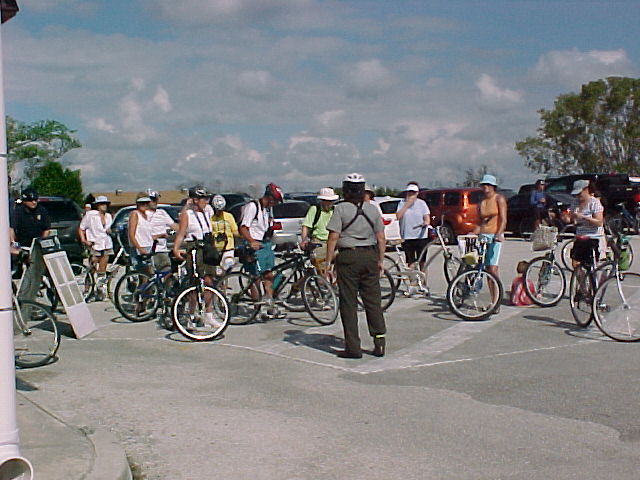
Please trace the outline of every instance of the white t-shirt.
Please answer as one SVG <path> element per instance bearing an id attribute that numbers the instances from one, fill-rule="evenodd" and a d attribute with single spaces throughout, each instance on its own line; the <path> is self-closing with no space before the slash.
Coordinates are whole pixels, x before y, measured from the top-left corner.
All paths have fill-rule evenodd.
<path id="1" fill-rule="evenodd" d="M 270 211 L 266 208 L 258 207 L 260 201 L 253 201 L 248 203 L 243 207 L 241 221 L 240 225 L 249 228 L 250 237 L 258 241 L 262 241 L 265 234 L 271 225 L 272 221 Z"/>
<path id="2" fill-rule="evenodd" d="M 430 214 L 430 209 L 424 200 L 418 198 L 414 202 L 405 212 L 401 219 L 399 220 L 400 234 L 402 239 L 407 240 L 428 238 L 428 228 L 422 226 L 424 221 L 424 216 Z M 403 200 L 398 203 L 397 212 L 407 203 Z"/>
<path id="3" fill-rule="evenodd" d="M 105 223 L 103 225 L 99 210 L 90 210 L 84 216 L 80 224 L 80 229 L 84 231 L 87 241 L 91 242 L 94 250 L 101 251 L 113 248 L 112 238 L 107 231 L 111 226 L 112 222 L 112 217 L 110 213 L 105 213 Z"/>
<path id="4" fill-rule="evenodd" d="M 206 214 L 206 208 L 204 212 L 197 212 L 191 209 L 186 210 L 188 217 L 188 224 L 185 239 L 186 241 L 201 240 L 204 238 L 204 234 L 211 232 L 210 221 L 210 217 Z"/>
<path id="5" fill-rule="evenodd" d="M 154 211 L 149 209 L 146 213 L 151 226 L 151 236 L 164 234 L 169 227 L 175 222 L 165 210 L 161 208 L 158 208 Z M 167 238 L 158 238 L 155 251 L 158 252 L 168 252 L 167 242 Z"/>

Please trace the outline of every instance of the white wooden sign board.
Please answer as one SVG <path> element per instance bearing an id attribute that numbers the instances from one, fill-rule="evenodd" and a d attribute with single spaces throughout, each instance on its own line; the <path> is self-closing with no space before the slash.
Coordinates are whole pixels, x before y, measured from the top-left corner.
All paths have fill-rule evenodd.
<path id="1" fill-rule="evenodd" d="M 97 329 L 88 306 L 85 302 L 81 291 L 76 281 L 65 251 L 59 251 L 52 253 L 44 254 L 43 258 L 71 324 L 77 338 L 83 338 Z"/>

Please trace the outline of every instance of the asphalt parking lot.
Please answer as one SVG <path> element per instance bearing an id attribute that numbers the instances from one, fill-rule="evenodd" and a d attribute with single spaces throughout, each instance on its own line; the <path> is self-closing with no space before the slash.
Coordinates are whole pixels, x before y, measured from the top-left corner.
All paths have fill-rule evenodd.
<path id="1" fill-rule="evenodd" d="M 220 476 L 237 479 L 428 479 L 589 479 L 594 478 L 637 479 L 640 456 L 640 422 L 638 413 L 640 345 L 614 343 L 595 331 L 576 329 L 566 299 L 551 309 L 503 306 L 499 314 L 484 322 L 462 322 L 449 312 L 444 299 L 444 282 L 441 263 L 435 261 L 430 272 L 431 299 L 398 298 L 387 313 L 388 351 L 384 359 L 367 355 L 361 360 L 338 359 L 332 352 L 342 347 L 340 323 L 322 328 L 302 314 L 251 325 L 229 327 L 220 341 L 195 344 L 161 328 L 154 322 L 128 323 L 107 303 L 90 304 L 99 330 L 81 341 L 64 337 L 57 362 L 42 368 L 17 372 L 22 394 L 72 424 L 108 427 L 149 479 L 200 479 Z M 516 262 L 535 257 L 528 242 L 512 238 L 505 243 L 500 274 L 507 290 L 515 273 Z M 371 348 L 362 319 L 363 348 Z M 632 240 L 636 252 L 640 252 L 640 241 Z"/>

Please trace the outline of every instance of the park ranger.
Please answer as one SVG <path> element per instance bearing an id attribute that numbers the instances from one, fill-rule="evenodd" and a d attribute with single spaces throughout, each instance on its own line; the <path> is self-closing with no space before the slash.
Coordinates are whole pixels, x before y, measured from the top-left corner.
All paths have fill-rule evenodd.
<path id="1" fill-rule="evenodd" d="M 359 293 L 364 305 L 369 332 L 373 340 L 374 348 L 372 354 L 381 358 L 385 353 L 385 339 L 386 327 L 381 305 L 380 275 L 383 271 L 383 261 L 385 250 L 384 226 L 379 212 L 374 205 L 364 201 L 365 187 L 365 178 L 356 172 L 345 176 L 342 187 L 345 201 L 336 205 L 327 227 L 330 232 L 327 245 L 327 277 L 333 277 L 334 264 L 338 280 L 340 303 L 340 313 L 343 325 L 345 338 L 345 350 L 337 352 L 339 357 L 346 358 L 362 358 L 362 351 L 358 329 L 357 298 Z M 332 261 L 336 247 L 338 251 L 336 259 Z"/>

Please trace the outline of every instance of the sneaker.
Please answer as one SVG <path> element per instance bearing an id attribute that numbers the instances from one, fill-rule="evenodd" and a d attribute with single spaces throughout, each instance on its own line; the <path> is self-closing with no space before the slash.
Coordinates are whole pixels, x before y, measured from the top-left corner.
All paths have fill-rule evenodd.
<path id="1" fill-rule="evenodd" d="M 270 318 L 277 319 L 283 318 L 286 316 L 279 308 L 275 306 L 272 306 L 267 309 L 267 314 Z"/>
<path id="2" fill-rule="evenodd" d="M 413 297 L 418 294 L 418 288 L 415 286 L 409 286 L 409 288 L 406 295 L 409 297 Z"/>
<path id="3" fill-rule="evenodd" d="M 204 315 L 204 319 L 203 319 L 205 326 L 208 326 L 217 329 L 221 327 L 222 323 L 215 319 L 212 312 L 206 312 Z"/>

